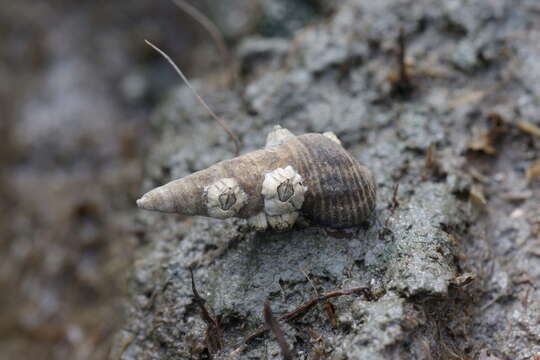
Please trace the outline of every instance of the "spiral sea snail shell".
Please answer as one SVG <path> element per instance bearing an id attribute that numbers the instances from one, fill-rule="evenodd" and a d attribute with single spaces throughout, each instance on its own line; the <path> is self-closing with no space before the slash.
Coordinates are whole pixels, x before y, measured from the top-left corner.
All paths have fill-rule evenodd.
<path id="1" fill-rule="evenodd" d="M 151 190 L 136 202 L 143 209 L 191 215 L 207 216 L 222 219 L 232 217 L 245 218 L 253 229 L 263 231 L 269 227 L 275 230 L 282 231 L 291 229 L 300 216 L 312 224 L 336 228 L 352 227 L 365 221 L 375 206 L 376 190 L 373 176 L 369 169 L 358 163 L 342 146 L 338 138 L 332 133 L 295 135 L 278 125 L 268 135 L 265 148 L 218 163 L 206 169 Z"/>

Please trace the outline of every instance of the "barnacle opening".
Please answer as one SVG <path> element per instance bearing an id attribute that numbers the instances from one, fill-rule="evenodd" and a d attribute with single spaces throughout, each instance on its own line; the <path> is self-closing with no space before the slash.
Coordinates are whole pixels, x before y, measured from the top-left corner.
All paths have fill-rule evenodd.
<path id="1" fill-rule="evenodd" d="M 236 197 L 232 188 L 228 188 L 227 191 L 219 195 L 219 202 L 221 209 L 225 211 L 230 209 L 236 202 Z"/>
<path id="2" fill-rule="evenodd" d="M 246 203 L 247 201 L 247 195 L 241 188 L 236 179 L 232 178 L 223 178 L 205 188 L 207 212 L 209 216 L 222 219 L 235 216 Z"/>
<path id="3" fill-rule="evenodd" d="M 294 189 L 293 184 L 292 184 L 290 179 L 288 179 L 282 183 L 277 187 L 277 191 L 278 197 L 280 201 L 284 202 L 290 199 L 294 194 Z"/>

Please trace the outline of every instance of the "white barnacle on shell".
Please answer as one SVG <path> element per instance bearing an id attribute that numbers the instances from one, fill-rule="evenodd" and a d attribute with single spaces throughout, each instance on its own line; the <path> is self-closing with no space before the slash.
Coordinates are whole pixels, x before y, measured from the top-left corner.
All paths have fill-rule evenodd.
<path id="1" fill-rule="evenodd" d="M 268 226 L 267 217 L 265 213 L 261 212 L 257 214 L 248 218 L 248 224 L 253 230 L 258 231 L 264 231 L 266 230 Z"/>
<path id="2" fill-rule="evenodd" d="M 264 197 L 264 207 L 266 215 L 276 216 L 298 211 L 301 207 L 304 201 L 304 197 L 307 187 L 303 185 L 303 178 L 295 171 L 293 167 L 289 165 L 285 168 L 278 168 L 266 174 L 262 186 L 262 194 Z"/>
<path id="3" fill-rule="evenodd" d="M 270 149 L 274 148 L 295 137 L 295 135 L 287 129 L 283 128 L 279 125 L 275 125 L 273 129 L 267 136 L 265 148 Z"/>
<path id="4" fill-rule="evenodd" d="M 328 131 L 330 132 L 324 132 L 322 135 L 326 137 L 331 140 L 340 145 L 342 145 L 341 141 L 339 139 L 334 132 Z"/>
<path id="5" fill-rule="evenodd" d="M 299 215 L 300 214 L 296 211 L 280 215 L 273 216 L 267 215 L 267 219 L 268 223 L 274 230 L 281 231 L 285 231 L 291 229 L 295 223 Z"/>
<path id="6" fill-rule="evenodd" d="M 238 212 L 247 202 L 247 195 L 239 185 L 236 179 L 232 178 L 223 178 L 210 185 L 205 188 L 207 210 L 208 212 L 208 216 L 221 219 L 227 218 L 235 216 Z"/>

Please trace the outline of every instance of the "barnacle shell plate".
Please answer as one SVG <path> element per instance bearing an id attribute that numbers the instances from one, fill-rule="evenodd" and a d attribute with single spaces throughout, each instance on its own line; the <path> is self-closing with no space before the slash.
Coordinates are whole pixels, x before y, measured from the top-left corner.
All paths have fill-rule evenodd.
<path id="1" fill-rule="evenodd" d="M 207 208 L 209 216 L 221 219 L 227 218 L 236 215 L 241 208 L 247 203 L 247 196 L 246 194 L 239 185 L 236 179 L 232 178 L 223 178 L 205 188 L 205 192 L 207 199 Z"/>
<path id="2" fill-rule="evenodd" d="M 264 207 L 265 213 L 272 216 L 281 215 L 297 211 L 301 208 L 304 201 L 304 197 L 307 187 L 303 185 L 301 176 L 296 172 L 292 166 L 288 166 L 284 168 L 278 168 L 266 174 L 262 186 L 262 194 L 264 197 Z"/>

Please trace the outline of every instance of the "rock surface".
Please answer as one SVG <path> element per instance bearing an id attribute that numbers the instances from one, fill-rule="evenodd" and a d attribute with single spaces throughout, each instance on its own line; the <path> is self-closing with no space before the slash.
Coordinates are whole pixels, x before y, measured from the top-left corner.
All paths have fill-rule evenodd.
<path id="1" fill-rule="evenodd" d="M 538 182 L 527 182 L 523 172 L 539 155 L 539 139 L 515 126 L 520 120 L 538 124 L 540 71 L 537 41 L 540 36 L 540 9 L 534 1 L 497 0 L 492 2 L 454 1 L 443 2 L 386 0 L 374 2 L 344 1 L 327 21 L 297 32 L 293 38 L 281 42 L 257 40 L 252 51 L 247 43 L 241 49 L 246 84 L 239 92 L 218 90 L 205 83 L 195 83 L 215 112 L 230 120 L 230 127 L 241 136 L 245 153 L 263 146 L 266 134 L 277 123 L 296 133 L 334 131 L 351 153 L 374 172 L 378 187 L 377 211 L 367 226 L 355 230 L 348 239 L 316 227 L 284 233 L 248 233 L 242 221 L 190 218 L 144 212 L 138 217 L 139 248 L 130 283 L 131 295 L 125 327 L 118 335 L 110 357 L 115 359 L 204 358 L 278 359 L 282 356 L 273 335 L 265 334 L 243 345 L 243 339 L 263 326 L 262 307 L 268 301 L 275 315 L 288 313 L 323 293 L 362 287 L 370 296 L 344 295 L 331 298 L 336 318 L 324 310 L 323 301 L 301 316 L 282 324 L 286 340 L 300 359 L 422 359 L 475 358 L 487 349 L 500 358 L 528 359 L 540 352 L 539 297 L 540 262 L 538 237 L 540 216 Z M 144 191 L 232 156 L 233 145 L 184 86 L 174 90 L 153 117 L 161 138 L 148 157 Z M 193 268 L 195 283 L 208 308 L 218 318 L 224 346 L 216 353 L 206 340 L 215 341 L 193 296 L 189 268 Z M 406 36 L 406 65 L 410 80 L 399 78 L 397 37 L 402 28 Z M 495 141 L 493 119 L 499 119 L 506 131 Z M 471 147 L 480 135 L 490 143 L 483 147 Z M 254 53 L 263 53 L 266 61 L 253 62 Z"/>

